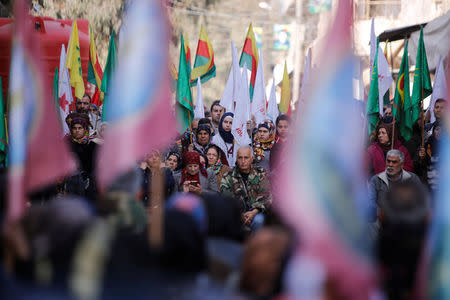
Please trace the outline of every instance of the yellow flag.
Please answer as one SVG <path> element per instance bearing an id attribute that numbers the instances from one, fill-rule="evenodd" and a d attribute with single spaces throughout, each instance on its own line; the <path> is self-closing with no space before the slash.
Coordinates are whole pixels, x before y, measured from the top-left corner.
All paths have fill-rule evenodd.
<path id="1" fill-rule="evenodd" d="M 75 90 L 75 97 L 81 99 L 85 93 L 85 89 L 83 79 L 81 63 L 80 47 L 78 34 L 77 23 L 75 19 L 74 21 L 72 31 L 69 42 L 67 55 L 66 62 L 66 66 L 69 70 L 70 76 L 70 84 Z"/>
<path id="2" fill-rule="evenodd" d="M 285 63 L 284 72 L 282 81 L 281 94 L 281 100 L 279 105 L 279 109 L 280 113 L 286 114 L 290 114 L 290 101 L 291 95 L 289 77 L 287 70 L 287 66 L 285 61 Z"/>

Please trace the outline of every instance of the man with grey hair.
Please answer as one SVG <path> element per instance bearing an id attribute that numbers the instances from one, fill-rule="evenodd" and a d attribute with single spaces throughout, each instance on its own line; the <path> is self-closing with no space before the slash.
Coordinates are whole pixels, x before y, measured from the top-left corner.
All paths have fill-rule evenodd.
<path id="1" fill-rule="evenodd" d="M 386 195 L 390 188 L 394 183 L 406 181 L 411 181 L 421 186 L 421 180 L 413 173 L 404 170 L 403 167 L 405 158 L 404 153 L 398 150 L 394 149 L 387 152 L 386 157 L 386 169 L 385 171 L 375 175 L 370 179 L 369 186 L 369 204 L 375 206 L 379 208 L 382 200 L 385 199 Z"/>
<path id="2" fill-rule="evenodd" d="M 242 146 L 237 152 L 236 166 L 225 174 L 222 179 L 220 187 L 220 192 L 227 194 L 240 200 L 242 204 L 242 218 L 244 225 L 249 226 L 255 230 L 262 226 L 264 221 L 264 214 L 271 204 L 271 200 L 270 187 L 268 181 L 268 174 L 264 168 L 258 167 L 252 165 L 253 159 L 253 150 L 248 146 Z"/>

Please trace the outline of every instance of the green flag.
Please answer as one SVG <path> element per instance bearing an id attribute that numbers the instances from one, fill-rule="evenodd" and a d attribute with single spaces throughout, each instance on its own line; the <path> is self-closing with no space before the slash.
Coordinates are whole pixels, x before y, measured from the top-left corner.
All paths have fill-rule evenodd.
<path id="1" fill-rule="evenodd" d="M 412 121 L 416 122 L 419 117 L 420 112 L 422 108 L 421 101 L 428 96 L 432 94 L 432 88 L 428 66 L 426 53 L 424 44 L 423 39 L 423 28 L 421 27 L 418 45 L 414 77 L 413 89 L 411 99 L 411 106 L 407 109 L 411 109 L 412 117 Z"/>
<path id="2" fill-rule="evenodd" d="M 366 113 L 368 125 L 369 135 L 374 131 L 376 127 L 379 120 L 379 98 L 378 75 L 378 58 L 377 60 L 378 54 L 378 39 L 377 42 L 377 48 L 376 52 L 371 76 L 371 80 L 368 98 L 366 106 Z"/>
<path id="3" fill-rule="evenodd" d="M 414 122 L 412 120 L 411 110 L 405 110 L 406 107 L 411 107 L 410 87 L 409 76 L 408 47 L 408 40 L 406 40 L 404 50 L 403 56 L 396 84 L 396 88 L 395 92 L 393 108 L 393 114 L 397 122 L 400 134 L 405 140 L 409 140 L 412 135 Z"/>
<path id="4" fill-rule="evenodd" d="M 58 88 L 58 67 L 55 68 L 55 69 L 53 81 L 53 88 L 52 93 L 55 104 L 58 114 L 59 116 L 59 105 Z"/>
<path id="5" fill-rule="evenodd" d="M 192 98 L 190 86 L 190 79 L 185 50 L 184 43 L 183 35 L 181 35 L 179 68 L 178 69 L 178 75 L 176 95 L 176 110 L 178 121 L 179 126 L 179 130 L 182 134 L 190 126 L 194 115 L 193 108 Z"/>
<path id="6" fill-rule="evenodd" d="M 7 136 L 6 121 L 6 117 L 4 113 L 3 93 L 2 82 L 2 77 L 0 77 L 0 166 L 2 166 L 6 167 L 7 151 Z"/>
<path id="7" fill-rule="evenodd" d="M 114 37 L 114 32 L 111 33 L 111 34 L 108 53 L 107 60 L 101 84 L 100 90 L 105 93 L 104 99 L 103 102 L 103 110 L 102 121 L 103 121 L 107 112 L 105 109 L 108 106 L 104 104 L 106 103 L 108 98 L 108 90 L 110 82 L 117 64 L 117 60 L 116 47 Z"/>

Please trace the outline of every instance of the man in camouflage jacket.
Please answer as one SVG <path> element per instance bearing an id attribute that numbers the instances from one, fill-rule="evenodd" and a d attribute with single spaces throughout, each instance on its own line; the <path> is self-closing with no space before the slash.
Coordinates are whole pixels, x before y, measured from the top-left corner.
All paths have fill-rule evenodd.
<path id="1" fill-rule="evenodd" d="M 265 169 L 258 167 L 252 165 L 253 157 L 253 153 L 250 147 L 241 147 L 237 153 L 236 166 L 231 170 L 224 174 L 221 182 L 220 189 L 221 192 L 232 196 L 240 200 L 244 206 L 244 210 L 242 217 L 245 225 L 251 225 L 256 215 L 263 213 L 268 209 L 271 204 L 270 186 L 268 180 L 268 175 Z"/>

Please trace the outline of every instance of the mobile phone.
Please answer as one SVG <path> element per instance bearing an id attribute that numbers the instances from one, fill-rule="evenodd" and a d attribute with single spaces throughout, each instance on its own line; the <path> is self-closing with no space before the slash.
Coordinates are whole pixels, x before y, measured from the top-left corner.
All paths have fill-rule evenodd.
<path id="1" fill-rule="evenodd" d="M 197 186 L 198 186 L 198 182 L 196 181 L 192 181 L 191 180 L 190 185 Z"/>

